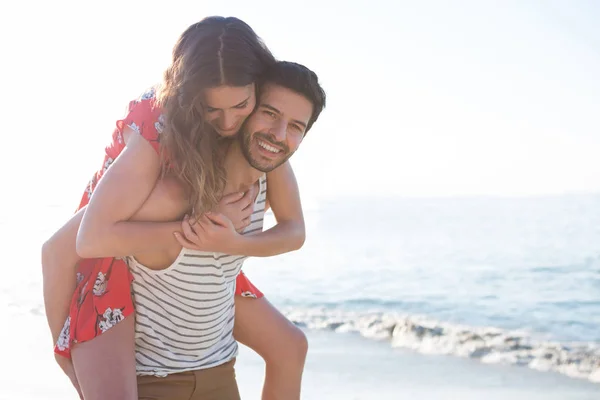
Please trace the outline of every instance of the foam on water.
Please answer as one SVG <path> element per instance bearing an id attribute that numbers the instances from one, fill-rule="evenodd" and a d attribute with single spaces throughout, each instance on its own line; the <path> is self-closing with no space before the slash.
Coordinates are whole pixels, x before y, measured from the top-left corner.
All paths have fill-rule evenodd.
<path id="1" fill-rule="evenodd" d="M 365 202 L 349 199 L 305 213 L 310 239 L 301 251 L 275 257 L 250 259 L 244 267 L 253 282 L 266 293 L 272 303 L 285 309 L 295 322 L 310 328 L 356 332 L 366 337 L 389 341 L 391 345 L 429 354 L 445 354 L 475 359 L 484 363 L 506 363 L 600 382 L 600 335 L 600 273 L 600 195 L 524 199 L 393 199 L 388 203 L 371 199 Z M 44 324 L 39 248 L 42 242 L 72 215 L 79 189 L 60 200 L 45 199 L 46 205 L 40 209 L 35 196 L 30 201 L 12 198 L 0 212 L 0 237 L 10 251 L 5 253 L 5 264 L 11 267 L 9 278 L 0 282 L 1 309 L 9 319 L 37 325 Z M 32 224 L 26 217 L 41 209 L 43 219 Z"/>
<path id="2" fill-rule="evenodd" d="M 337 332 L 356 332 L 365 337 L 380 340 L 389 340 L 392 346 L 410 349 L 425 354 L 451 355 L 476 359 L 484 363 L 502 363 L 528 367 L 536 370 L 557 372 L 571 377 L 586 379 L 600 384 L 600 346 L 593 343 L 566 343 L 538 340 L 530 333 L 518 331 L 509 331 L 491 327 L 473 327 L 442 322 L 426 317 L 377 312 L 367 312 L 361 313 L 319 308 L 297 309 L 286 309 L 286 314 L 295 324 L 312 329 L 331 330 Z"/>

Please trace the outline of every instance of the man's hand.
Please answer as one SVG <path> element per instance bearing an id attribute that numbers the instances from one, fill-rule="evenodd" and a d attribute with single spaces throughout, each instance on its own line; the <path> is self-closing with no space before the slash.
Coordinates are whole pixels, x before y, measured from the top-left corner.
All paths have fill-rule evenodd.
<path id="1" fill-rule="evenodd" d="M 184 247 L 189 249 L 230 254 L 235 254 L 242 236 L 238 234 L 232 222 L 225 216 L 221 214 L 208 213 L 197 219 L 191 219 L 186 215 L 182 222 L 182 234 L 176 231 L 174 234 L 178 242 Z"/>
<path id="2" fill-rule="evenodd" d="M 257 188 L 256 185 L 252 185 L 245 193 L 235 193 L 224 196 L 214 210 L 216 214 L 222 214 L 228 218 L 238 232 L 242 232 L 251 222 L 251 217 L 254 208 L 253 206 L 256 195 Z"/>

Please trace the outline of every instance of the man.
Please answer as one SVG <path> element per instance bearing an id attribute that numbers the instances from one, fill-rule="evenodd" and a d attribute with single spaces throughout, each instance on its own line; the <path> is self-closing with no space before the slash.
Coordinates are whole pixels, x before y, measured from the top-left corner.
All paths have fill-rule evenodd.
<path id="1" fill-rule="evenodd" d="M 234 399 L 238 396 L 233 367 L 238 345 L 233 338 L 233 286 L 245 257 L 195 251 L 193 244 L 180 237 L 184 246 L 166 250 L 176 261 L 165 270 L 152 271 L 144 267 L 145 263 L 152 264 L 153 258 L 162 258 L 161 254 L 144 253 L 130 258 L 130 267 L 135 277 L 133 289 L 136 306 L 136 356 L 138 375 L 138 392 L 140 399 L 163 391 L 174 397 L 174 390 L 181 390 L 182 396 L 196 398 Z M 256 109 L 244 124 L 238 140 L 232 141 L 225 160 L 227 179 L 225 194 L 255 185 L 260 186 L 255 200 L 253 222 L 246 229 L 246 233 L 262 229 L 262 214 L 264 210 L 266 195 L 265 173 L 274 169 L 290 158 L 299 147 L 306 133 L 318 117 L 324 105 L 325 97 L 313 72 L 298 64 L 281 61 L 267 73 Z M 199 225 L 192 224 L 191 235 L 213 229 L 233 229 L 225 218 L 217 216 L 208 216 L 201 219 Z"/>
<path id="2" fill-rule="evenodd" d="M 217 398 L 222 399 L 239 398 L 233 368 L 237 347 L 233 337 L 233 295 L 236 276 L 239 272 L 245 257 L 195 251 L 194 239 L 200 234 L 203 238 L 226 238 L 234 229 L 226 218 L 219 216 L 202 217 L 198 224 L 187 225 L 186 236 L 191 242 L 180 236 L 179 240 L 185 248 L 173 243 L 169 248 L 133 255 L 127 260 L 135 279 L 132 287 L 136 304 L 136 369 L 140 377 L 138 384 L 139 398 L 175 398 L 178 390 L 184 391 L 181 395 L 186 398 Z M 266 198 L 266 180 L 264 174 L 285 162 L 298 148 L 304 136 L 318 117 L 325 104 L 325 96 L 314 73 L 301 65 L 281 61 L 267 72 L 256 111 L 248 118 L 237 140 L 231 143 L 225 161 L 227 180 L 224 194 L 253 186 L 259 186 L 253 206 L 255 214 L 245 233 L 261 230 Z M 167 220 L 186 211 L 189 204 L 182 190 L 172 181 L 153 193 L 137 214 L 137 220 Z M 110 331 L 94 340 L 111 341 Z M 94 290 L 99 292 L 104 289 L 101 281 Z M 167 268 L 151 268 L 155 266 L 170 264 Z M 120 344 L 119 348 L 128 353 L 127 348 Z"/>

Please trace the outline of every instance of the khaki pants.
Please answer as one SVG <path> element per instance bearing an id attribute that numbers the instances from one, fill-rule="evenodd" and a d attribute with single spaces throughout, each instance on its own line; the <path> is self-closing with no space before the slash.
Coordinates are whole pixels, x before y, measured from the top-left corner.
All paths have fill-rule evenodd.
<path id="1" fill-rule="evenodd" d="M 235 359 L 226 363 L 216 367 L 205 369 L 172 374 L 166 377 L 146 376 L 138 376 L 137 380 L 138 388 L 138 396 L 139 400 L 240 400 L 234 369 Z"/>

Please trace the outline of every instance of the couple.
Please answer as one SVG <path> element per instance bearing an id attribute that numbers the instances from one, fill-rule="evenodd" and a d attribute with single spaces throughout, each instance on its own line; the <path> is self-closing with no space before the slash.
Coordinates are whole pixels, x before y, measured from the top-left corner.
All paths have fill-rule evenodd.
<path id="1" fill-rule="evenodd" d="M 265 300 L 262 294 L 240 270 L 246 256 L 269 256 L 299 249 L 304 241 L 304 224 L 296 180 L 287 160 L 298 148 L 325 105 L 325 95 L 314 72 L 299 64 L 275 61 L 271 53 L 248 25 L 236 18 L 209 17 L 187 28 L 174 47 L 172 62 L 159 86 L 130 104 L 126 117 L 118 122 L 101 169 L 91 181 L 76 214 L 43 245 L 42 256 L 46 313 L 55 344 L 56 358 L 84 399 L 239 399 L 233 366 L 237 352 L 236 340 L 246 344 L 265 359 L 266 369 L 263 399 L 298 399 L 307 345 L 305 335 Z M 278 225 L 262 233 L 263 213 L 271 206 Z"/>

